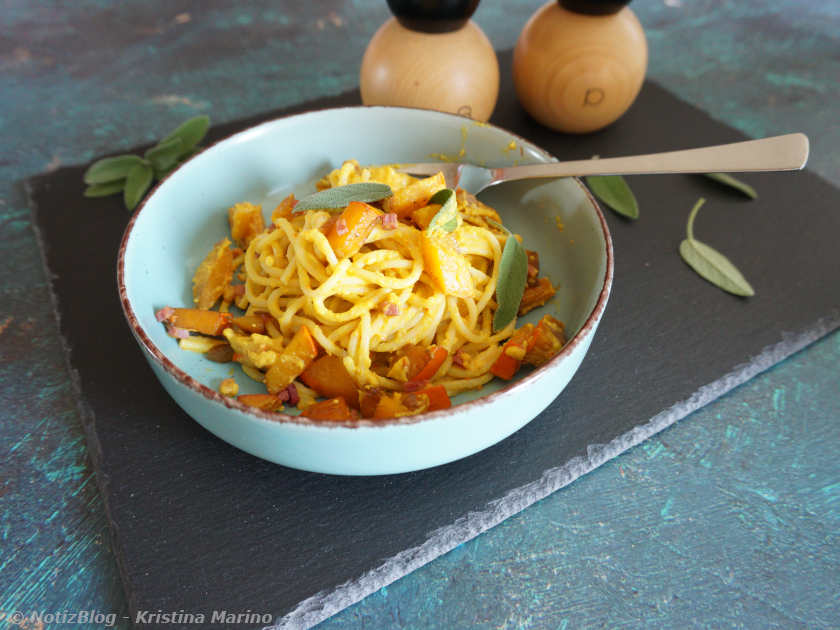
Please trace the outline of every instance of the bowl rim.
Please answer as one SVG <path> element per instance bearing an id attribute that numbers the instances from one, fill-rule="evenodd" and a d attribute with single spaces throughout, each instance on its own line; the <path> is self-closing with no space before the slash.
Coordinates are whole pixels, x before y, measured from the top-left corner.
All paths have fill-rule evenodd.
<path id="1" fill-rule="evenodd" d="M 312 116 L 329 112 L 371 110 L 379 109 L 408 111 L 427 116 L 455 119 L 462 123 L 477 122 L 463 116 L 432 110 L 418 108 L 376 105 L 358 105 L 338 107 L 327 107 L 277 116 L 219 138 L 191 156 L 157 183 L 133 212 L 121 238 L 117 261 L 117 289 L 124 317 L 135 338 L 157 364 L 179 383 L 213 403 L 221 404 L 228 409 L 244 414 L 248 420 L 275 424 L 334 429 L 345 428 L 389 428 L 436 420 L 458 413 L 482 408 L 504 398 L 515 396 L 571 354 L 595 328 L 603 315 L 612 286 L 614 271 L 614 256 L 612 239 L 604 214 L 595 198 L 578 177 L 571 178 L 583 191 L 594 210 L 600 225 L 606 253 L 606 268 L 596 303 L 578 331 L 549 362 L 496 391 L 466 402 L 455 405 L 448 409 L 383 420 L 362 419 L 342 421 L 319 420 L 280 412 L 269 412 L 245 405 L 233 397 L 224 396 L 217 391 L 203 384 L 176 366 L 152 340 L 140 324 L 128 296 L 125 281 L 125 256 L 134 226 L 148 203 L 154 198 L 157 191 L 169 178 L 174 176 L 187 164 L 202 154 L 240 134 L 252 133 L 261 127 L 268 127 L 282 120 Z M 479 123 L 505 134 L 530 147 L 548 161 L 556 161 L 554 156 L 533 142 L 492 123 Z"/>

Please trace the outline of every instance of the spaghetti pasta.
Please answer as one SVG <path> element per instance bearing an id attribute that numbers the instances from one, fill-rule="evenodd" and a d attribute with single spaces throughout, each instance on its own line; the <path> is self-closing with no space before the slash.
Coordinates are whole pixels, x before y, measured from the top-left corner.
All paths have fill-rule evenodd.
<path id="1" fill-rule="evenodd" d="M 267 228 L 263 228 L 261 207 L 238 203 L 229 213 L 232 235 L 244 252 L 233 251 L 233 273 L 214 273 L 213 260 L 205 261 L 194 281 L 196 295 L 234 295 L 234 304 L 245 312 L 249 328 L 239 324 L 234 316 L 222 334 L 247 374 L 267 383 L 268 396 L 294 398 L 307 416 L 337 419 L 346 414 L 378 418 L 412 414 L 449 405 L 449 396 L 480 387 L 500 373 L 499 363 L 546 362 L 545 347 L 556 353 L 563 344 L 562 324 L 547 315 L 523 344 L 522 353 L 512 352 L 515 319 L 500 330 L 493 331 L 499 265 L 506 239 L 516 237 L 501 229 L 498 213 L 460 189 L 454 194 L 457 204 L 457 226 L 451 233 L 429 224 L 429 218 L 439 209 L 428 201 L 441 188 L 442 176 L 420 181 L 389 166 L 363 167 L 351 159 L 317 183 L 320 190 L 364 182 L 387 184 L 395 194 L 383 202 L 368 204 L 353 202 L 342 208 L 294 212 L 294 197 L 286 198 L 275 210 Z M 302 381 L 318 395 L 328 398 L 329 405 L 313 402 L 312 395 L 296 396 L 289 392 Z M 220 287 L 198 286 L 216 276 L 227 278 Z M 340 381 L 344 404 L 335 402 L 332 394 Z M 267 399 L 252 403 L 265 409 L 278 407 Z M 538 345 L 544 350 L 540 356 L 525 356 Z M 218 244 L 211 254 L 220 259 Z"/>

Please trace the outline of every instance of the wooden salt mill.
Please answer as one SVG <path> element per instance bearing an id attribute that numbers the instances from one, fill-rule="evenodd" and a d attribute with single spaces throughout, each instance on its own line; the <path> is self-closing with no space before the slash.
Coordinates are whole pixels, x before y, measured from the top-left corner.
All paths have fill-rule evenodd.
<path id="1" fill-rule="evenodd" d="M 387 0 L 393 16 L 380 27 L 371 40 L 363 57 L 360 74 L 361 97 L 364 105 L 390 105 L 431 109 L 458 114 L 483 122 L 489 119 L 497 101 L 499 86 L 499 68 L 495 52 L 485 33 L 470 19 L 480 0 Z"/>
<path id="2" fill-rule="evenodd" d="M 601 129 L 618 119 L 632 104 L 639 92 L 646 72 L 648 54 L 645 34 L 635 14 L 626 6 L 631 0 L 553 0 L 534 13 L 523 29 L 514 51 L 513 74 L 517 95 L 522 105 L 536 120 L 555 130 L 573 133 L 584 133 Z"/>

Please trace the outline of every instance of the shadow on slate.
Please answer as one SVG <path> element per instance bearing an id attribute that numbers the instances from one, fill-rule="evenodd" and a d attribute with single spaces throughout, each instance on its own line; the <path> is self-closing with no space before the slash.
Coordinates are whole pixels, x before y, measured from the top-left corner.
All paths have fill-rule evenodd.
<path id="1" fill-rule="evenodd" d="M 759 192 L 760 200 L 751 202 L 700 176 L 628 177 L 641 205 L 641 219 L 631 222 L 607 213 L 615 244 L 616 268 L 613 294 L 591 351 L 567 390 L 530 424 L 499 444 L 467 459 L 427 471 L 370 478 L 350 478 L 300 472 L 258 460 L 220 441 L 189 418 L 167 396 L 144 361 L 123 319 L 115 288 L 116 251 L 128 216 L 118 197 L 90 200 L 83 197 L 82 166 L 38 176 L 27 182 L 71 365 L 77 378 L 90 451 L 106 503 L 130 610 L 209 612 L 213 610 L 269 612 L 282 618 L 304 599 L 357 578 L 399 552 L 422 544 L 434 530 L 446 526 L 578 456 L 586 456 L 588 446 L 608 443 L 746 363 L 768 347 L 812 330 L 828 331 L 840 322 L 840 286 L 835 281 L 840 265 L 836 236 L 840 231 L 840 192 L 809 172 L 744 176 Z M 551 133 L 527 117 L 514 98 L 509 52 L 500 54 L 504 83 L 493 122 L 541 145 L 560 159 L 616 156 L 736 141 L 743 136 L 648 82 L 634 106 L 615 126 L 594 135 L 572 136 Z M 681 260 L 677 250 L 691 206 L 700 195 L 709 199 L 695 226 L 696 235 L 728 255 L 757 289 L 754 299 L 740 299 L 724 293 L 696 276 Z M 210 141 L 280 114 L 360 103 L 358 91 L 211 129 Z"/>

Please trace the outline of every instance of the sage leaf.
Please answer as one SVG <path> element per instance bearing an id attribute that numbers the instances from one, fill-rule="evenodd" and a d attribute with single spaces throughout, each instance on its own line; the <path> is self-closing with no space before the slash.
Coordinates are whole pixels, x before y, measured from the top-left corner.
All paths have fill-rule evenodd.
<path id="1" fill-rule="evenodd" d="M 703 278 L 723 290 L 736 295 L 748 297 L 755 294 L 754 289 L 729 259 L 719 252 L 708 245 L 695 239 L 693 232 L 693 223 L 700 208 L 706 200 L 701 198 L 694 206 L 689 216 L 687 224 L 687 238 L 682 241 L 679 247 L 680 255 L 689 266 Z"/>
<path id="2" fill-rule="evenodd" d="M 294 209 L 300 211 L 317 209 L 332 210 L 343 209 L 350 203 L 354 201 L 368 203 L 378 201 L 393 195 L 392 190 L 388 185 L 371 182 L 362 182 L 326 189 L 307 196 L 297 202 Z"/>
<path id="3" fill-rule="evenodd" d="M 159 144 L 162 144 L 175 138 L 179 138 L 182 145 L 179 157 L 183 157 L 191 152 L 205 136 L 209 128 L 210 122 L 209 116 L 203 115 L 189 119 L 164 138 Z"/>
<path id="4" fill-rule="evenodd" d="M 631 219 L 637 219 L 639 215 L 639 208 L 635 196 L 623 177 L 616 175 L 609 175 L 605 176 L 586 176 L 585 182 L 596 197 L 619 214 Z"/>
<path id="5" fill-rule="evenodd" d="M 152 182 L 154 175 L 154 171 L 151 166 L 145 162 L 134 167 L 130 170 L 126 179 L 124 191 L 124 202 L 127 209 L 133 210 L 142 199 Z"/>
<path id="6" fill-rule="evenodd" d="M 705 177 L 713 180 L 723 185 L 738 191 L 750 199 L 757 199 L 758 195 L 756 191 L 752 186 L 726 173 L 705 173 Z"/>
<path id="7" fill-rule="evenodd" d="M 524 248 L 515 236 L 506 230 L 508 235 L 500 260 L 496 288 L 497 309 L 494 315 L 493 326 L 495 331 L 505 328 L 517 315 L 527 281 L 527 255 Z"/>
<path id="8" fill-rule="evenodd" d="M 94 184 L 87 187 L 84 192 L 85 197 L 93 198 L 102 197 L 118 193 L 123 191 L 126 182 L 124 178 L 120 180 L 114 181 L 102 184 Z"/>
<path id="9" fill-rule="evenodd" d="M 90 166 L 83 175 L 83 179 L 85 183 L 90 185 L 97 184 L 103 184 L 118 180 L 125 179 L 132 168 L 140 164 L 145 163 L 143 159 L 135 155 L 127 154 L 118 156 L 106 158 L 99 160 Z"/>
<path id="10" fill-rule="evenodd" d="M 167 140 L 162 141 L 145 152 L 144 156 L 152 165 L 157 173 L 165 174 L 176 165 L 183 152 L 183 142 L 178 136 Z"/>
<path id="11" fill-rule="evenodd" d="M 440 204 L 441 208 L 434 216 L 427 227 L 427 231 L 431 231 L 435 229 L 440 229 L 447 232 L 453 232 L 458 226 L 458 217 L 456 195 L 454 190 L 448 188 L 444 188 L 433 195 L 429 200 L 429 205 L 434 204 Z"/>

